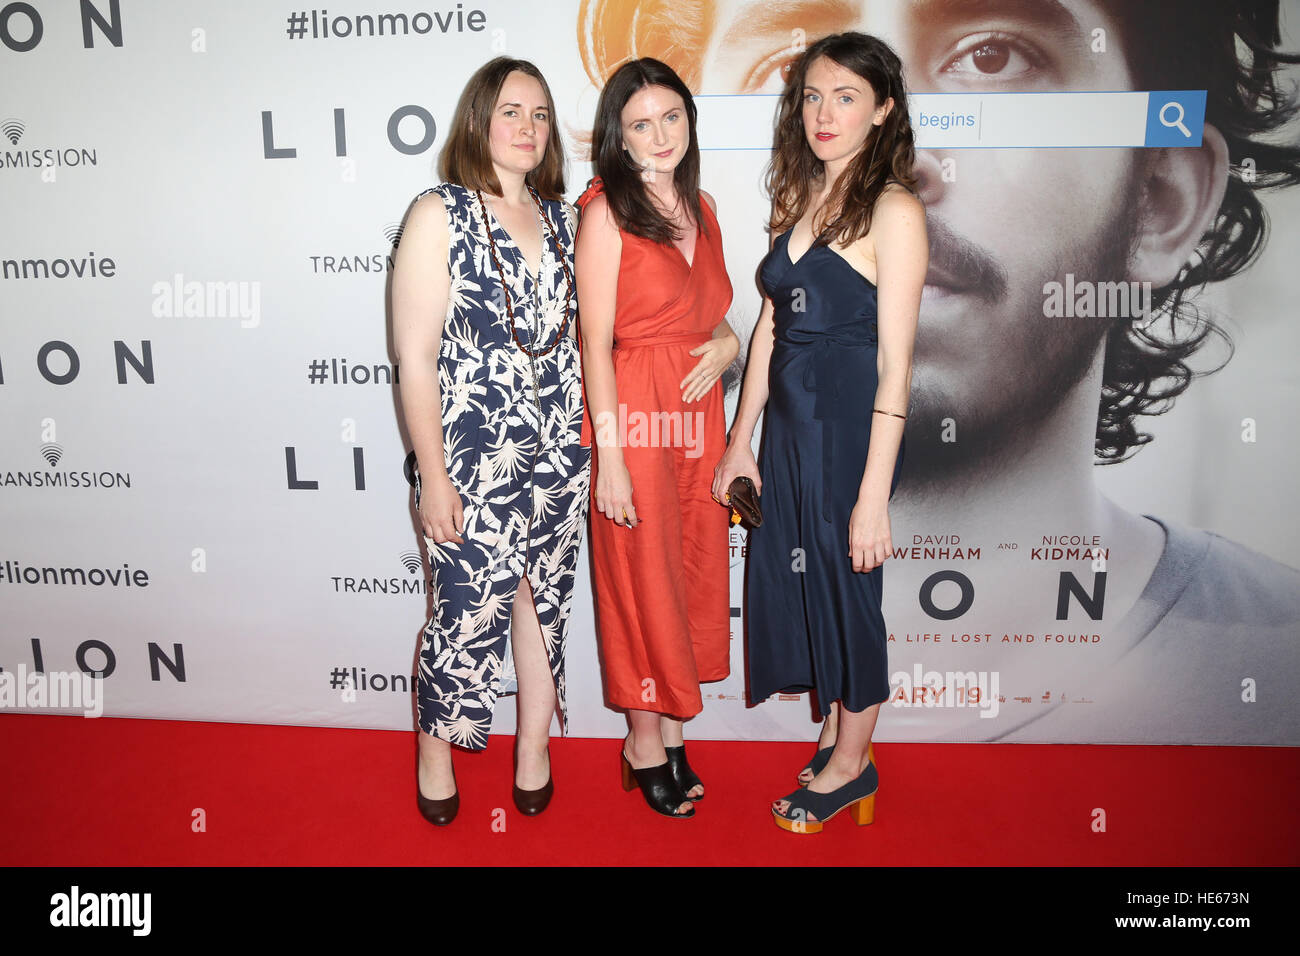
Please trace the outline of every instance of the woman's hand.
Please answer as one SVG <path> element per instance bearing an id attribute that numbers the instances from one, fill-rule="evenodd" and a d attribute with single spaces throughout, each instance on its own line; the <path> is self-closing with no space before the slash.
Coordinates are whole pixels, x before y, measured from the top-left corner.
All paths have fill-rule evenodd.
<path id="1" fill-rule="evenodd" d="M 439 544 L 451 542 L 463 544 L 462 534 L 464 530 L 463 502 L 460 494 L 444 471 L 441 475 L 422 483 L 418 513 L 424 535 Z"/>
<path id="2" fill-rule="evenodd" d="M 884 563 L 892 549 L 890 526 L 887 503 L 868 503 L 859 497 L 850 516 L 849 529 L 849 554 L 854 572 L 867 572 Z"/>
<path id="3" fill-rule="evenodd" d="M 725 335 L 711 339 L 690 351 L 691 356 L 700 356 L 700 360 L 694 369 L 679 383 L 683 390 L 682 399 L 684 403 L 694 402 L 705 397 L 727 367 L 735 360 L 740 350 L 739 339 L 729 327 Z"/>
<path id="4" fill-rule="evenodd" d="M 730 443 L 715 469 L 714 481 L 712 487 L 712 497 L 721 504 L 729 506 L 728 489 L 735 478 L 743 475 L 751 478 L 755 485 L 755 489 L 760 495 L 762 488 L 758 466 L 748 443 L 739 443 L 734 441 Z"/>
<path id="5" fill-rule="evenodd" d="M 624 463 L 620 461 L 616 464 L 599 464 L 596 486 L 596 509 L 619 525 L 636 528 L 638 521 L 632 501 L 633 490 L 629 471 Z"/>

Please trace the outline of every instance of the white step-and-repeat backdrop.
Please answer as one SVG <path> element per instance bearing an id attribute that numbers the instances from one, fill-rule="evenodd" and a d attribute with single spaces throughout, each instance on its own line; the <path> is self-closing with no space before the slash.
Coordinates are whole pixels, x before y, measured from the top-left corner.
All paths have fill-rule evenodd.
<path id="1" fill-rule="evenodd" d="M 0 709 L 41 710 L 57 673 L 103 672 L 103 714 L 410 730 L 415 653 L 428 610 L 428 560 L 416 529 L 386 297 L 393 246 L 410 200 L 429 184 L 457 96 L 472 70 L 499 53 L 535 61 L 552 86 L 571 159 L 567 196 L 575 199 L 590 175 L 582 149 L 602 79 L 629 55 L 667 60 L 699 95 L 704 187 L 716 196 L 736 298 L 730 319 L 746 342 L 761 303 L 751 277 L 767 246 L 762 181 L 782 66 L 813 38 L 850 28 L 881 35 L 901 53 L 913 93 L 968 96 L 912 102 L 935 273 L 922 307 L 906 472 L 890 510 L 896 551 L 884 570 L 895 694 L 882 713 L 878 739 L 1300 744 L 1300 542 L 1297 538 L 1297 279 L 1300 125 L 1273 111 L 1267 81 L 1287 90 L 1297 72 L 1271 55 L 1300 48 L 1298 4 L 1065 0 L 1028 7 L 973 2 L 551 2 L 357 0 L 313 9 L 272 2 L 31 1 L 0 4 L 0 668 Z M 807 696 L 745 700 L 742 602 L 743 532 L 733 536 L 733 677 L 705 687 L 705 709 L 687 731 L 693 738 L 800 739 L 815 734 Z M 585 555 L 569 637 L 568 692 L 576 736 L 621 736 L 625 721 L 603 704 Z M 1171 99 L 1069 99 L 1047 122 L 1025 94 L 1182 90 Z M 502 699 L 494 729 L 513 732 L 513 698 Z"/>

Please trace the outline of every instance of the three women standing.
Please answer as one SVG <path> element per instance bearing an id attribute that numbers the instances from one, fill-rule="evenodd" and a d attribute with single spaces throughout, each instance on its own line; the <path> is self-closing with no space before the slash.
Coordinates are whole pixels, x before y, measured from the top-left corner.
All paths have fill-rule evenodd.
<path id="1" fill-rule="evenodd" d="M 416 503 L 434 578 L 433 610 L 422 640 L 418 674 L 418 806 L 429 821 L 443 826 L 455 817 L 459 804 L 449 744 L 485 749 L 496 698 L 509 687 L 512 651 L 519 692 L 514 799 L 522 813 L 541 813 L 553 792 L 547 743 L 557 701 L 566 730 L 564 653 L 574 577 L 589 489 L 590 451 L 579 444 L 582 419 L 581 374 L 576 338 L 577 294 L 573 260 L 574 209 L 565 202 L 562 141 L 553 132 L 554 105 L 548 86 L 533 64 L 500 56 L 477 70 L 462 95 L 439 164 L 444 183 L 422 194 L 410 211 L 397 254 L 393 279 L 394 342 L 401 367 L 401 402 L 417 460 Z"/>
<path id="2" fill-rule="evenodd" d="M 562 155 L 548 89 L 532 64 L 498 57 L 470 80 L 441 160 L 445 182 L 415 204 L 398 254 L 393 292 L 396 347 L 403 357 L 402 400 L 420 469 L 416 498 L 436 580 L 434 613 L 426 629 L 420 664 L 420 807 L 434 823 L 449 823 L 458 806 L 448 743 L 483 749 L 506 673 L 510 624 L 521 692 L 515 800 L 524 812 L 539 812 L 551 794 L 546 735 L 556 701 L 564 714 L 563 644 L 588 487 L 595 502 L 591 543 L 598 631 L 608 702 L 628 713 L 630 728 L 621 756 L 625 789 L 638 784 L 651 807 L 668 817 L 690 817 L 705 788 L 686 760 L 681 723 L 703 709 L 699 685 L 729 674 L 727 490 L 737 475 L 749 475 L 764 494 L 764 524 L 751 532 L 747 596 L 749 699 L 813 689 L 826 720 L 819 747 L 794 792 L 771 806 L 780 827 L 810 833 L 843 809 L 870 823 L 877 778 L 870 741 L 888 686 L 881 566 L 891 550 L 888 502 L 899 480 L 919 302 L 928 264 L 924 209 L 913 193 L 913 141 L 899 59 L 883 42 L 851 32 L 819 40 L 795 62 L 782 99 L 770 176 L 772 248 L 759 270 L 765 297 L 730 443 L 725 443 L 720 376 L 740 347 L 724 318 L 732 297 L 713 200 L 700 187 L 692 94 L 669 67 L 653 59 L 631 60 L 612 75 L 601 95 L 593 139 L 596 179 L 583 196 L 575 266 L 573 209 L 563 202 Z M 757 416 L 767 409 L 760 465 L 750 448 Z M 576 301 L 582 304 L 582 370 L 574 338 Z"/>

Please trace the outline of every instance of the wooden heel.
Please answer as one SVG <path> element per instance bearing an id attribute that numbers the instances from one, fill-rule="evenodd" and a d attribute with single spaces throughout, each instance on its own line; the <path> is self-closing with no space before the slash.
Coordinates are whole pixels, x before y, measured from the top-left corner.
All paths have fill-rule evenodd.
<path id="1" fill-rule="evenodd" d="M 850 808 L 850 813 L 855 823 L 860 826 L 872 824 L 874 820 L 874 813 L 875 793 L 854 803 Z"/>
<path id="2" fill-rule="evenodd" d="M 632 767 L 624 754 L 621 754 L 621 777 L 622 787 L 625 792 L 630 791 L 638 786 L 637 782 L 634 776 Z"/>

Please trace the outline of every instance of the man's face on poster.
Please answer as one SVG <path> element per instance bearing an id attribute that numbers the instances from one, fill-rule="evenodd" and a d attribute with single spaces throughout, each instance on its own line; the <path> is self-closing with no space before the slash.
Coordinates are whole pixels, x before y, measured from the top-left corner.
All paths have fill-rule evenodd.
<path id="1" fill-rule="evenodd" d="M 932 264 L 922 301 L 916 353 L 912 431 L 920 439 L 909 463 L 924 455 L 987 455 L 1018 431 L 1034 428 L 1087 373 L 1106 331 L 1102 320 L 1045 317 L 1044 283 L 1065 280 L 1066 274 L 1096 282 L 1137 279 L 1129 267 L 1129 253 L 1142 225 L 1137 149 L 1016 149 L 917 150 L 918 189 L 927 207 Z M 1082 0 L 895 0 L 888 2 L 725 0 L 717 4 L 713 33 L 703 61 L 703 92 L 779 93 L 796 30 L 804 30 L 804 46 L 829 33 L 856 30 L 879 36 L 899 52 L 910 92 L 979 93 L 1131 89 L 1134 83 L 1126 55 L 1130 42 L 1099 4 Z M 955 419 L 963 439 L 944 448 L 938 438 L 940 420 Z"/>

